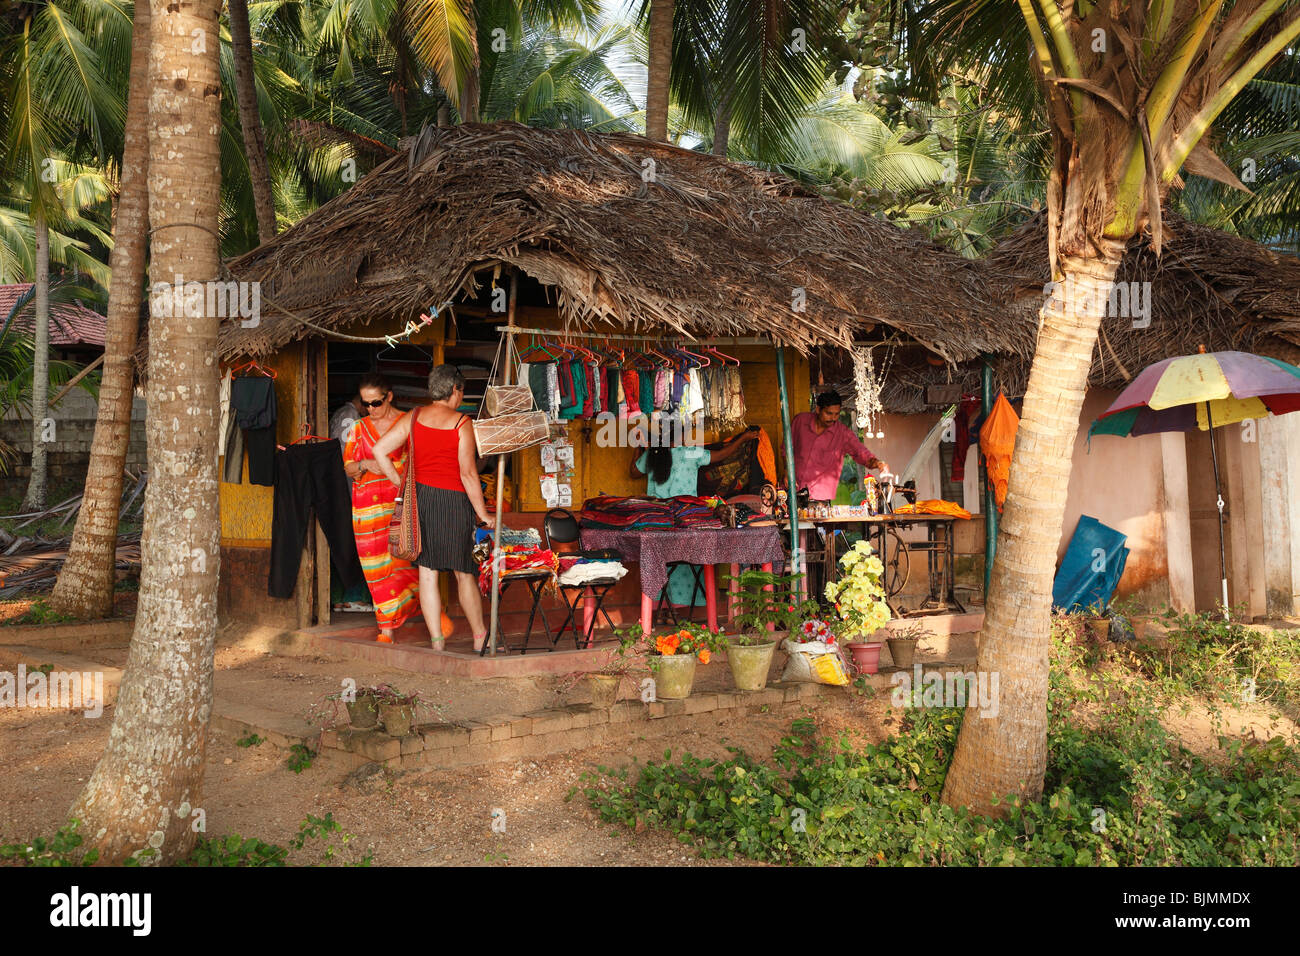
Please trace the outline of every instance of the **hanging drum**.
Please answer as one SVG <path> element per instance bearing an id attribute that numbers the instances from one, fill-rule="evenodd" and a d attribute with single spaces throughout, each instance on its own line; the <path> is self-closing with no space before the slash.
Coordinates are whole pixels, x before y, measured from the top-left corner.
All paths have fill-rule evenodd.
<path id="1" fill-rule="evenodd" d="M 549 437 L 549 428 L 546 412 L 530 411 L 477 420 L 473 424 L 478 455 L 482 457 L 510 453 L 547 441 Z"/>
<path id="2" fill-rule="evenodd" d="M 489 417 L 499 416 L 532 411 L 534 407 L 532 392 L 527 385 L 489 385 L 486 389 L 484 399 L 484 410 Z"/>

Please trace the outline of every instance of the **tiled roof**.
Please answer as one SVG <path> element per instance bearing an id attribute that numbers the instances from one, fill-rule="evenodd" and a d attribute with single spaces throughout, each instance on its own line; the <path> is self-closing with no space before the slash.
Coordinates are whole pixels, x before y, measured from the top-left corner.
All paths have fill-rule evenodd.
<path id="1" fill-rule="evenodd" d="M 103 315 L 81 305 L 51 302 L 50 345 L 64 347 L 81 345 L 104 346 L 106 319 Z M 0 285 L 0 325 L 4 321 L 19 298 L 31 288 L 31 283 Z M 34 303 L 30 301 L 14 319 L 13 327 L 29 334 L 35 332 Z"/>

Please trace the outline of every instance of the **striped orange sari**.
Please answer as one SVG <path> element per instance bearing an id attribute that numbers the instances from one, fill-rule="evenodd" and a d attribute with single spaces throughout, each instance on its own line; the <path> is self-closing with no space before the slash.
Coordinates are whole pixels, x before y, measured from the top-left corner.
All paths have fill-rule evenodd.
<path id="1" fill-rule="evenodd" d="M 411 563 L 394 558 L 389 552 L 388 533 L 398 491 L 384 476 L 363 471 L 352 486 L 352 517 L 359 558 L 374 603 L 378 624 L 381 629 L 395 629 L 419 611 L 418 594 L 418 571 Z M 380 437 L 367 415 L 359 420 L 351 431 L 344 450 L 344 462 L 357 462 L 374 457 L 373 448 Z M 405 472 L 407 447 L 403 446 L 390 457 L 400 476 Z"/>

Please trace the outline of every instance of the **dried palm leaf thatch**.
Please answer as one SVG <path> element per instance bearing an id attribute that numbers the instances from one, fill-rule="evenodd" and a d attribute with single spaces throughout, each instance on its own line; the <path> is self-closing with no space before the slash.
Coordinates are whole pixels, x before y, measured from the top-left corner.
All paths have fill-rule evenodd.
<path id="1" fill-rule="evenodd" d="M 1165 213 L 1163 251 L 1157 259 L 1148 237 L 1133 239 L 1115 282 L 1127 284 L 1124 295 L 1116 294 L 1115 313 L 1122 312 L 1127 298 L 1127 314 L 1112 314 L 1108 301 L 1089 375 L 1089 387 L 1120 389 L 1144 368 L 1166 357 L 1194 353 L 1201 344 L 1211 351 L 1233 349 L 1267 355 L 1295 363 L 1300 360 L 1300 258 L 1274 251 L 1254 242 Z M 997 246 L 985 261 L 991 282 L 1002 287 L 1009 320 L 1033 336 L 1049 277 L 1046 224 L 1041 216 L 1031 220 Z M 902 349 L 895 359 L 880 398 L 888 411 L 902 415 L 936 411 L 924 398 L 926 385 L 956 383 L 964 393 L 979 394 L 980 362 L 966 361 L 935 367 L 916 349 Z M 1024 394 L 1031 359 L 1007 352 L 992 355 L 994 387 L 1014 399 Z M 1149 315 L 1136 314 L 1149 303 Z"/>
<path id="2" fill-rule="evenodd" d="M 1300 258 L 1268 249 L 1260 244 L 1165 213 L 1162 252 L 1157 256 L 1148 236 L 1133 239 L 1115 281 L 1128 287 L 1123 293 L 1117 289 L 1102 321 L 1088 384 L 1095 387 L 1122 387 L 1144 367 L 1166 357 L 1192 353 L 1202 344 L 1210 351 L 1236 349 L 1293 361 L 1300 356 Z M 1035 323 L 1048 280 L 1046 224 L 1041 216 L 1021 227 L 993 250 L 987 261 L 1002 282 L 1008 274 L 1019 277 L 1012 292 L 1012 308 L 1021 321 Z M 1138 314 L 1137 300 L 1150 307 L 1145 315 Z"/>
<path id="3" fill-rule="evenodd" d="M 268 355 L 301 336 L 319 334 L 300 319 L 333 331 L 361 320 L 379 335 L 395 332 L 421 312 L 477 288 L 476 272 L 503 262 L 554 288 L 564 323 L 599 330 L 716 336 L 765 334 L 800 351 L 820 342 L 850 343 L 856 333 L 877 323 L 905 332 L 951 362 L 993 351 L 1029 356 L 1033 334 L 1006 322 L 985 266 L 960 258 L 922 236 L 816 195 L 781 175 L 630 135 L 537 129 L 506 123 L 429 128 L 346 192 L 268 243 L 229 264 L 235 279 L 261 282 L 261 321 L 256 327 L 222 326 L 222 357 Z"/>

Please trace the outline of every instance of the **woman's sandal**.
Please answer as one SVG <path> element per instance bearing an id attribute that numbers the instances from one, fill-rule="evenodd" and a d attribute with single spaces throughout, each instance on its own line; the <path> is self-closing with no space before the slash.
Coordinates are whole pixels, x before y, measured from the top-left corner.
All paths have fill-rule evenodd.
<path id="1" fill-rule="evenodd" d="M 389 644 L 393 644 L 393 637 L 390 635 L 386 635 L 381 632 L 376 637 L 377 643 Z"/>
<path id="2" fill-rule="evenodd" d="M 431 646 L 434 650 L 441 651 L 445 650 L 445 637 L 440 637 L 438 638 L 431 638 Z"/>
<path id="3" fill-rule="evenodd" d="M 483 646 L 487 639 L 489 632 L 485 631 L 480 635 L 472 635 L 474 653 L 481 653 L 483 649 Z"/>

